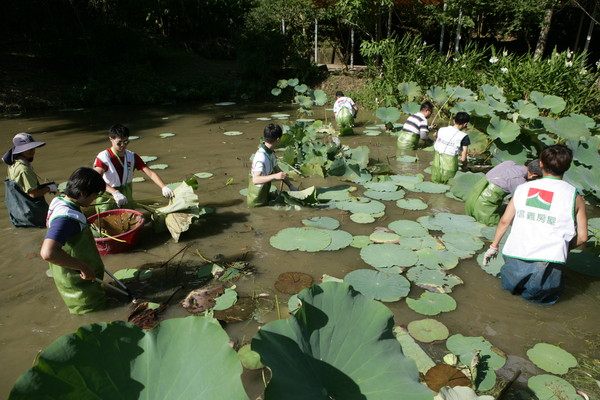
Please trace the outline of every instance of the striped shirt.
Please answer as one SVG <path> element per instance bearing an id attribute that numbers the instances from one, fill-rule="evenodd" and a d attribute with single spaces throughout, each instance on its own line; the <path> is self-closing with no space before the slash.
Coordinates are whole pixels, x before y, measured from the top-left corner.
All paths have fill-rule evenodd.
<path id="1" fill-rule="evenodd" d="M 417 114 L 412 114 L 406 121 L 403 126 L 403 130 L 415 134 L 419 134 L 421 139 L 425 139 L 428 137 L 429 129 L 428 123 L 426 118 L 421 112 L 415 113 Z"/>

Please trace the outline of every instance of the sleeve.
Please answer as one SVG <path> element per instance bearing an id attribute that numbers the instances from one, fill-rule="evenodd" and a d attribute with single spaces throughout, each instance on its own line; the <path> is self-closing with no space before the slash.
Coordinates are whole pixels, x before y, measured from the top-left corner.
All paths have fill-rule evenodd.
<path id="1" fill-rule="evenodd" d="M 56 217 L 52 222 L 44 238 L 55 240 L 60 243 L 64 246 L 69 238 L 82 231 L 81 230 L 80 223 L 73 219 L 65 217 Z"/>
<path id="2" fill-rule="evenodd" d="M 420 122 L 420 133 L 423 134 L 427 135 L 429 132 L 428 120 L 424 119 Z"/>
<path id="3" fill-rule="evenodd" d="M 37 176 L 32 168 L 23 168 L 17 177 L 16 182 L 20 184 L 25 192 L 29 192 L 30 190 L 35 189 L 39 186 L 39 182 Z"/>
<path id="4" fill-rule="evenodd" d="M 94 168 L 98 167 L 101 168 L 106 171 L 107 169 L 108 171 L 108 166 L 103 163 L 99 158 L 96 158 L 93 165 Z"/>
<path id="5" fill-rule="evenodd" d="M 471 144 L 470 138 L 467 134 L 461 141 L 461 147 L 468 146 Z"/>
<path id="6" fill-rule="evenodd" d="M 147 167 L 147 165 L 141 158 L 138 154 L 134 153 L 134 169 L 138 170 L 142 170 L 142 169 Z"/>
<path id="7" fill-rule="evenodd" d="M 251 175 L 253 175 L 257 172 L 260 172 L 260 175 L 265 175 L 266 169 L 265 160 L 263 154 L 259 152 L 257 152 L 254 157 L 253 160 L 251 170 Z"/>

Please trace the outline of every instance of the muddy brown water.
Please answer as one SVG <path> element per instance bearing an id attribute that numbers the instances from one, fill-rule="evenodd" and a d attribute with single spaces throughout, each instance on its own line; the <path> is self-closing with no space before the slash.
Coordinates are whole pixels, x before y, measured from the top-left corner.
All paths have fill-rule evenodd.
<path id="1" fill-rule="evenodd" d="M 244 256 L 258 272 L 237 282 L 237 289 L 240 294 L 266 293 L 285 305 L 289 296 L 275 291 L 273 284 L 281 272 L 300 271 L 310 274 L 318 283 L 323 273 L 341 278 L 352 269 L 371 268 L 360 259 L 358 249 L 350 247 L 338 251 L 313 253 L 281 251 L 270 246 L 269 238 L 283 228 L 302 225 L 302 219 L 312 216 L 332 216 L 341 222 L 340 228 L 354 235 L 370 235 L 376 226 L 386 226 L 396 219 L 413 219 L 438 212 L 463 212 L 463 204 L 443 196 L 408 192 L 407 197 L 419 197 L 431 204 L 428 210 L 410 211 L 399 209 L 394 202 L 386 202 L 386 215 L 372 224 L 356 224 L 338 210 L 303 209 L 299 211 L 264 208 L 249 210 L 239 191 L 247 186 L 248 158 L 256 149 L 265 122 L 255 119 L 277 113 L 296 114 L 293 107 L 277 104 L 216 106 L 211 104 L 138 108 L 116 107 L 24 117 L 0 119 L 0 151 L 8 151 L 14 133 L 27 132 L 48 145 L 37 150 L 34 168 L 42 178 L 62 183 L 78 166 L 91 165 L 97 153 L 108 147 L 107 130 L 114 123 L 126 124 L 140 140 L 132 140 L 128 148 L 138 154 L 159 157 L 154 163 L 168 163 L 168 169 L 157 171 L 166 183 L 180 181 L 198 172 L 213 172 L 213 178 L 198 180 L 200 205 L 214 208 L 215 212 L 183 234 L 176 244 L 167 233 L 155 234 L 149 226 L 144 227 L 141 241 L 132 252 L 102 256 L 108 271 L 166 261 L 177 254 L 172 261 L 199 265 L 204 262 L 195 254 L 197 249 L 207 258 L 222 257 L 230 261 Z M 458 301 L 457 310 L 433 317 L 444 323 L 452 334 L 460 333 L 466 336 L 483 336 L 510 356 L 500 375 L 509 376 L 519 368 L 524 372 L 520 380 L 541 372 L 527 360 L 526 351 L 538 342 L 557 344 L 576 355 L 582 353 L 599 359 L 592 341 L 597 339 L 600 316 L 600 279 L 567 272 L 566 293 L 556 305 L 545 307 L 531 304 L 502 290 L 499 279 L 486 274 L 473 258 L 462 261 L 453 272 L 465 281 L 450 294 Z M 0 207 L 0 356 L 4 366 L 0 379 L 0 397 L 5 398 L 19 375 L 32 365 L 38 353 L 59 337 L 89 323 L 126 319 L 130 309 L 127 303 L 118 303 L 108 310 L 83 316 L 73 316 L 68 313 L 51 280 L 46 276 L 47 264 L 38 256 L 45 229 L 14 228 L 8 220 L 2 185 Z M 416 172 L 428 167 L 432 153 L 418 151 L 419 161 L 408 166 L 395 161 L 395 137 L 357 135 L 341 139 L 347 146 L 370 145 L 372 159 L 390 163 L 395 172 Z M 230 336 L 239 343 L 249 340 L 260 326 L 258 322 L 242 322 L 227 326 Z M 394 311 L 396 324 L 406 325 L 411 321 L 426 318 L 408 308 L 404 301 L 386 304 Z M 150 180 L 134 184 L 134 199 L 160 198 L 160 191 Z M 262 392 L 262 379 L 259 373 L 249 372 L 244 378 L 248 393 L 253 400 Z M 341 183 L 337 178 L 305 178 L 301 186 L 333 186 Z M 178 304 L 165 312 L 165 319 L 190 315 Z M 374 124 L 374 116 L 363 112 L 358 119 L 359 126 Z M 318 110 L 314 117 L 331 122 L 331 115 Z M 279 318 L 274 310 L 264 317 L 264 322 Z M 414 287 L 408 297 L 417 298 L 423 290 Z M 242 131 L 242 136 L 225 136 L 224 131 Z M 176 135 L 162 140 L 158 134 L 169 132 Z M 599 216 L 598 209 L 587 208 L 589 215 Z M 443 355 L 443 348 L 437 347 L 438 357 Z"/>

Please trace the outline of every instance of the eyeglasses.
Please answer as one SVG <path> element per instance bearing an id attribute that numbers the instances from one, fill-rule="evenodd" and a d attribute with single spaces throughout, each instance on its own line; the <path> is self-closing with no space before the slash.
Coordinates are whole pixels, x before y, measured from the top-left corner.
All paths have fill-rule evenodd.
<path id="1" fill-rule="evenodd" d="M 129 140 L 122 140 L 124 141 L 115 142 L 115 145 L 118 146 L 124 146 L 128 144 L 129 144 Z"/>

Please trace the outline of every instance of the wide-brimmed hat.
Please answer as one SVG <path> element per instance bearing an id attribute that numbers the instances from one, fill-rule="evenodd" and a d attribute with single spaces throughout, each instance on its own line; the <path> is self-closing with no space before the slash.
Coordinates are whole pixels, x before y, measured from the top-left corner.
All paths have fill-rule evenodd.
<path id="1" fill-rule="evenodd" d="M 43 146 L 47 143 L 43 142 L 39 142 L 35 141 L 31 135 L 27 133 L 19 133 L 14 136 L 13 141 L 13 146 L 2 158 L 6 164 L 11 165 L 14 163 L 14 155 L 22 153 L 31 149 Z"/>

